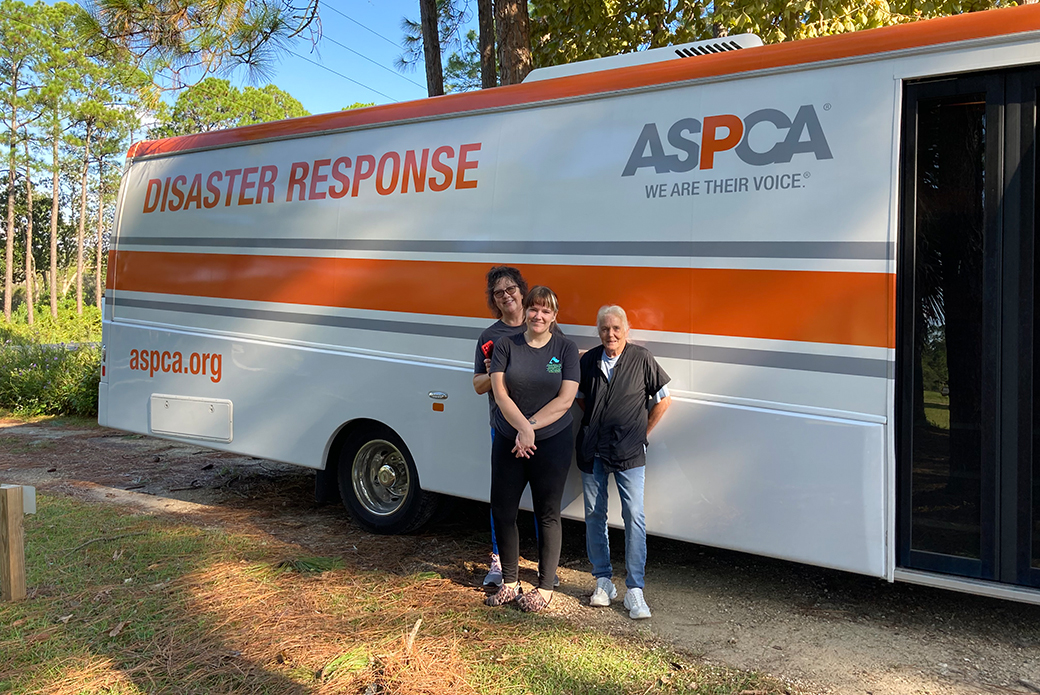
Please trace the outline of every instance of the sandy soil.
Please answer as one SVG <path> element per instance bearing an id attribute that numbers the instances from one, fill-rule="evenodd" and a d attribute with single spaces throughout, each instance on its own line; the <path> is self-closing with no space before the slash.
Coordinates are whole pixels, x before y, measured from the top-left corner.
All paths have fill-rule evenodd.
<path id="1" fill-rule="evenodd" d="M 646 594 L 655 615 L 650 621 L 632 622 L 619 604 L 600 610 L 586 605 L 591 588 L 581 523 L 565 522 L 560 592 L 552 607 L 558 615 L 611 632 L 654 638 L 713 662 L 768 673 L 791 682 L 792 690 L 813 693 L 927 694 L 1040 693 L 1040 607 L 911 586 L 654 538 L 650 539 Z M 198 519 L 200 523 L 247 527 L 298 543 L 316 554 L 352 554 L 360 563 L 399 573 L 429 568 L 473 589 L 475 601 L 479 599 L 489 537 L 486 505 L 449 499 L 444 516 L 417 535 L 390 538 L 363 533 L 337 505 L 317 505 L 313 500 L 313 472 L 281 464 L 82 425 L 0 421 L 0 483 L 31 484 L 44 491 Z M 534 557 L 533 538 L 525 538 L 524 556 Z M 534 565 L 526 560 L 524 580 L 533 577 Z M 623 558 L 617 555 L 614 567 L 623 567 Z M 622 548 L 621 535 L 611 545 Z"/>

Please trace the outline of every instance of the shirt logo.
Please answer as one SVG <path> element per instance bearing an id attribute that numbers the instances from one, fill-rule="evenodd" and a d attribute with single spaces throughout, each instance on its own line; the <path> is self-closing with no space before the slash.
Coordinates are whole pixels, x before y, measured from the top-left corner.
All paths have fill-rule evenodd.
<path id="1" fill-rule="evenodd" d="M 552 357 L 549 362 L 546 366 L 547 373 L 562 373 L 562 365 L 557 357 Z"/>

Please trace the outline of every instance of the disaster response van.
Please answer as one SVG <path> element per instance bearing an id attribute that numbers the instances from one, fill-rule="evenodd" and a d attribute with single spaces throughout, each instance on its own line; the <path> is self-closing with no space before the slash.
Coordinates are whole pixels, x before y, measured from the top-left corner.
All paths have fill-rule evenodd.
<path id="1" fill-rule="evenodd" d="M 1040 6 L 1029 5 L 773 46 L 744 36 L 537 71 L 519 85 L 135 144 L 127 154 L 108 266 L 99 424 L 318 469 L 319 496 L 339 495 L 363 527 L 392 533 L 416 528 L 444 495 L 487 501 L 490 477 L 487 402 L 471 386 L 476 337 L 490 322 L 483 277 L 491 265 L 508 264 L 559 293 L 563 329 L 583 347 L 594 346 L 596 309 L 611 302 L 627 309 L 635 340 L 651 349 L 671 377 L 673 405 L 649 443 L 646 488 L 647 526 L 651 534 L 870 575 L 1040 602 L 1040 286 L 1037 282 L 1037 102 L 1040 85 Z M 565 516 L 582 518 L 581 488 L 575 471 L 564 496 Z"/>

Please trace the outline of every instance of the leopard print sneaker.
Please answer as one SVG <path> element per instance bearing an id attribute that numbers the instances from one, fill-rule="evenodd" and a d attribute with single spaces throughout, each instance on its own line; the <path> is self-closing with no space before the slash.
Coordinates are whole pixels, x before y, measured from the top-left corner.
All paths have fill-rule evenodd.
<path id="1" fill-rule="evenodd" d="M 484 600 L 487 606 L 497 607 L 515 601 L 524 596 L 523 591 L 519 584 L 512 586 L 503 584 L 496 593 L 490 595 Z"/>

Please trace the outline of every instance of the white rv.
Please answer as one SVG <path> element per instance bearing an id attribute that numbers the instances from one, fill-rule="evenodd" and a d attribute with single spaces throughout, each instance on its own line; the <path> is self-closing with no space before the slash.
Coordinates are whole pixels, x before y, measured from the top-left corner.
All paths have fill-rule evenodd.
<path id="1" fill-rule="evenodd" d="M 510 264 L 559 293 L 564 330 L 586 348 L 595 344 L 595 310 L 604 303 L 622 304 L 632 319 L 634 339 L 649 347 L 672 377 L 673 407 L 651 440 L 646 487 L 647 524 L 652 534 L 876 576 L 1033 601 L 1040 600 L 1040 342 L 1036 190 L 1037 91 L 1040 86 L 1040 6 L 1030 5 L 774 46 L 741 37 L 536 72 L 521 85 L 136 144 L 128 154 L 109 262 L 99 423 L 318 469 L 319 494 L 338 490 L 357 521 L 379 531 L 407 531 L 427 518 L 439 494 L 488 500 L 490 475 L 487 404 L 470 386 L 476 336 L 489 322 L 483 276 L 492 264 Z M 581 493 L 576 474 L 565 495 L 565 514 L 581 518 Z"/>

